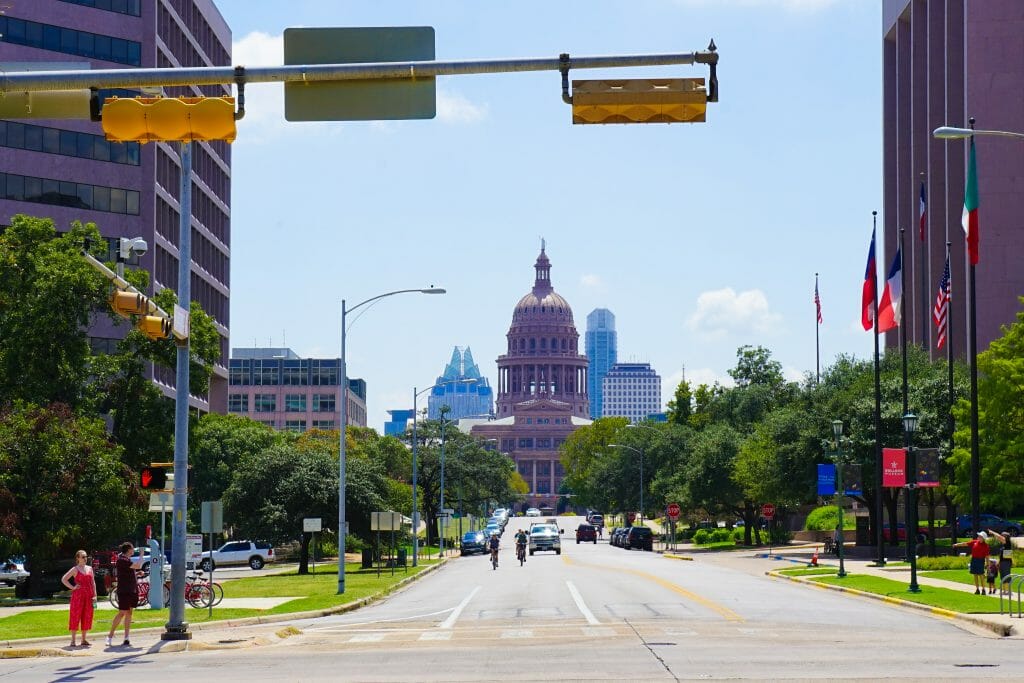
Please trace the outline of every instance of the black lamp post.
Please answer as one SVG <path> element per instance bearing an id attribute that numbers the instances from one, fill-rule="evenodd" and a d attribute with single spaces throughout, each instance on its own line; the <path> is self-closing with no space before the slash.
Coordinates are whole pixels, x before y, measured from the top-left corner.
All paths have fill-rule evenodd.
<path id="1" fill-rule="evenodd" d="M 916 561 L 918 528 L 916 491 L 917 487 L 917 477 L 916 454 L 913 445 L 913 436 L 917 429 L 919 420 L 918 416 L 909 412 L 903 416 L 903 420 L 907 449 L 906 469 L 907 507 L 906 521 L 907 531 L 908 554 L 911 570 L 911 578 L 908 590 L 915 593 L 921 591 L 917 582 L 917 570 Z"/>
<path id="2" fill-rule="evenodd" d="M 837 419 L 832 421 L 832 425 L 835 444 L 836 478 L 836 497 L 838 512 L 837 535 L 837 549 L 839 560 L 838 578 L 846 577 L 844 562 L 844 548 L 845 544 L 844 525 L 844 513 L 842 499 L 845 493 L 842 480 L 843 453 L 840 446 L 840 440 L 843 429 L 843 422 Z"/>

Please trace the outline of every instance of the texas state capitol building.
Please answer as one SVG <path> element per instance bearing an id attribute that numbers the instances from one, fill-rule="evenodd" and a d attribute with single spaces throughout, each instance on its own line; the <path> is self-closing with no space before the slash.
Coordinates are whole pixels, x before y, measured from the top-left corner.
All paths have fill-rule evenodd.
<path id="1" fill-rule="evenodd" d="M 569 434 L 582 425 L 591 424 L 587 391 L 588 358 L 579 351 L 579 335 L 574 325 L 572 309 L 564 298 L 554 291 L 550 276 L 551 266 L 543 246 L 535 264 L 535 280 L 532 290 L 520 299 L 513 312 L 512 322 L 507 334 L 507 352 L 498 357 L 497 403 L 495 419 L 465 419 L 459 421 L 459 429 L 480 440 L 495 439 L 498 448 L 512 458 L 518 471 L 530 488 L 528 499 L 516 504 L 517 510 L 532 507 L 558 507 L 558 490 L 565 473 L 559 458 L 559 448 Z"/>

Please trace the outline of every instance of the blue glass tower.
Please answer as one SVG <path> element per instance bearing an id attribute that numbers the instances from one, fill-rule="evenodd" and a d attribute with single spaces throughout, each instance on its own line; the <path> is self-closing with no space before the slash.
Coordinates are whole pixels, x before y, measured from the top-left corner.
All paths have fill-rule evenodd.
<path id="1" fill-rule="evenodd" d="M 482 376 L 477 365 L 474 361 L 469 346 L 462 350 L 455 346 L 451 359 L 445 368 L 443 375 L 438 377 L 428 399 L 428 419 L 439 419 L 441 407 L 446 405 L 451 409 L 446 418 L 455 420 L 466 417 L 485 417 L 492 414 L 493 404 L 493 391 L 487 379 Z"/>
<path id="2" fill-rule="evenodd" d="M 614 314 L 608 309 L 599 308 L 593 310 L 587 317 L 587 326 L 585 336 L 585 350 L 589 361 L 588 392 L 590 399 L 590 418 L 596 419 L 602 416 L 604 395 L 602 387 L 603 379 L 610 369 L 617 361 L 617 337 Z"/>

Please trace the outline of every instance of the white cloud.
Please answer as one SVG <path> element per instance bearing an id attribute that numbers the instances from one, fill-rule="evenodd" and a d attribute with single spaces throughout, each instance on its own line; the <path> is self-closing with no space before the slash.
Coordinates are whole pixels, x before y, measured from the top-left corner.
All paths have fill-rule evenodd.
<path id="1" fill-rule="evenodd" d="M 595 274 L 585 274 L 580 277 L 580 282 L 582 286 L 590 288 L 600 288 L 603 284 L 601 277 Z"/>
<path id="2" fill-rule="evenodd" d="M 735 386 L 734 380 L 726 373 L 720 373 L 710 368 L 705 368 L 689 369 L 685 373 L 692 389 L 704 384 L 711 386 L 717 383 L 725 387 L 730 387 Z"/>
<path id="3" fill-rule="evenodd" d="M 721 339 L 732 333 L 768 333 L 777 329 L 782 316 L 770 311 L 766 296 L 761 290 L 755 289 L 737 293 L 730 287 L 704 292 L 698 296 L 696 312 L 688 319 L 687 324 L 690 329 L 710 339 Z"/>
<path id="4" fill-rule="evenodd" d="M 783 376 L 786 381 L 790 382 L 803 383 L 807 376 L 808 371 L 801 370 L 788 366 L 783 366 L 782 371 Z"/>
<path id="5" fill-rule="evenodd" d="M 471 102 L 459 94 L 438 89 L 436 95 L 437 118 L 442 122 L 450 124 L 475 123 L 486 118 L 488 111 L 486 105 L 478 105 Z"/>

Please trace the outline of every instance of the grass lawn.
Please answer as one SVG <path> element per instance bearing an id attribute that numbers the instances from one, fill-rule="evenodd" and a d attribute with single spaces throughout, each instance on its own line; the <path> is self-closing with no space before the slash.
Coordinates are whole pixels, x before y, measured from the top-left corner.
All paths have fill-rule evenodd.
<path id="1" fill-rule="evenodd" d="M 390 569 L 382 569 L 379 579 L 376 570 L 362 570 L 359 563 L 347 563 L 346 568 L 346 592 L 337 596 L 337 580 L 336 565 L 317 566 L 317 575 L 298 575 L 294 572 L 277 575 L 238 579 L 223 584 L 226 598 L 265 597 L 296 597 L 272 609 L 214 608 L 212 619 L 208 615 L 208 609 L 194 609 L 186 605 L 185 620 L 192 624 L 240 618 L 324 609 L 384 592 L 406 577 L 418 573 L 437 562 L 421 560 L 419 568 L 408 567 L 408 572 L 396 567 L 393 578 Z M 32 610 L 5 617 L 0 608 L 0 640 L 66 635 L 67 631 L 68 610 Z M 133 613 L 133 628 L 164 626 L 169 617 L 168 609 L 156 610 L 142 608 Z M 108 629 L 116 613 L 111 610 L 100 609 L 95 614 L 93 632 L 99 640 Z"/>
<path id="2" fill-rule="evenodd" d="M 836 576 L 813 578 L 811 580 L 826 584 L 842 586 L 875 594 L 897 598 L 912 602 L 941 608 L 960 613 L 998 613 L 999 609 L 998 601 L 986 596 L 972 594 L 957 590 L 921 585 L 919 593 L 910 593 L 907 589 L 908 582 L 872 576 L 850 574 L 841 579 Z"/>
<path id="3" fill-rule="evenodd" d="M 920 575 L 968 585 L 974 585 L 973 576 L 965 569 L 935 570 L 919 571 Z M 998 587 L 998 577 L 996 582 Z M 987 586 L 987 583 L 982 584 Z"/>
<path id="4" fill-rule="evenodd" d="M 779 570 L 777 573 L 787 576 L 804 576 L 821 575 L 838 574 L 838 567 L 820 566 L 819 567 L 809 568 L 796 568 Z"/>
<path id="5" fill-rule="evenodd" d="M 734 550 L 742 546 L 738 546 L 736 542 L 731 540 L 729 541 L 716 542 L 705 544 L 699 544 L 701 545 L 694 544 L 694 549 L 705 550 Z"/>

